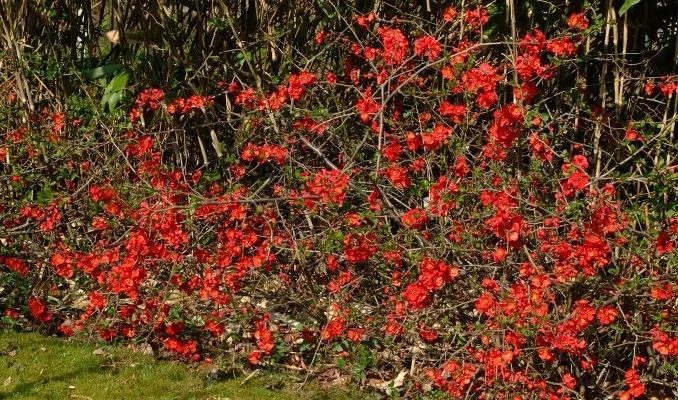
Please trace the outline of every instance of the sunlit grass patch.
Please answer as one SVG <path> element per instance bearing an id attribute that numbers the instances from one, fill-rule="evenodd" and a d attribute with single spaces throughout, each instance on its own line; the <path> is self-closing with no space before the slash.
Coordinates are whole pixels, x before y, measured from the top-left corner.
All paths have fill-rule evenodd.
<path id="1" fill-rule="evenodd" d="M 304 386 L 300 391 L 296 391 L 295 378 L 283 374 L 265 373 L 248 380 L 243 376 L 214 380 L 208 378 L 209 368 L 191 367 L 171 361 L 161 361 L 120 347 L 87 345 L 73 341 L 34 334 L 0 332 L 0 399 L 74 399 L 91 400 L 182 399 L 237 400 L 241 399 L 284 400 L 301 400 L 320 399 L 343 400 L 361 398 L 366 396 L 351 395 L 337 390 L 325 390 L 314 384 Z"/>

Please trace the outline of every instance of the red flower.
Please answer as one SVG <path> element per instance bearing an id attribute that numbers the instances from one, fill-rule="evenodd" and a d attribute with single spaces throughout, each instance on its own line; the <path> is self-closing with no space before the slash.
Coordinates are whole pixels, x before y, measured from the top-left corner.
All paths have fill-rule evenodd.
<path id="1" fill-rule="evenodd" d="M 569 176 L 566 182 L 566 186 L 575 190 L 582 190 L 589 184 L 589 180 L 588 176 L 583 171 L 578 171 L 573 174 Z"/>
<path id="2" fill-rule="evenodd" d="M 497 248 L 496 248 L 493 254 L 493 258 L 494 262 L 500 262 L 504 260 L 507 256 L 508 255 L 507 250 L 503 247 L 499 247 Z"/>
<path id="3" fill-rule="evenodd" d="M 444 11 L 443 16 L 443 20 L 446 22 L 451 22 L 455 20 L 458 15 L 457 11 L 454 7 L 450 6 Z"/>
<path id="4" fill-rule="evenodd" d="M 674 242 L 667 231 L 663 230 L 659 234 L 656 240 L 655 249 L 657 253 L 662 254 L 666 254 L 674 250 Z"/>
<path id="5" fill-rule="evenodd" d="M 421 135 L 423 145 L 426 149 L 431 150 L 437 150 L 447 143 L 448 138 L 451 133 L 451 128 L 444 125 L 436 125 L 432 131 L 432 132 Z"/>
<path id="6" fill-rule="evenodd" d="M 631 369 L 626 371 L 625 375 L 626 383 L 629 388 L 629 390 L 625 392 L 633 398 L 637 398 L 644 395 L 646 389 L 644 384 L 640 382 L 640 377 L 638 373 L 633 369 Z"/>
<path id="7" fill-rule="evenodd" d="M 662 331 L 657 328 L 650 329 L 650 334 L 652 335 L 653 347 L 659 354 L 667 356 L 669 355 L 673 356 L 678 355 L 678 337 L 670 338 L 669 335 Z"/>
<path id="8" fill-rule="evenodd" d="M 370 23 L 372 23 L 377 18 L 375 13 L 371 12 L 366 16 L 356 16 L 353 18 L 359 26 L 361 26 L 365 28 L 368 28 Z"/>
<path id="9" fill-rule="evenodd" d="M 585 170 L 590 166 L 586 157 L 582 155 L 575 155 L 572 160 L 572 164 L 578 167 L 583 170 Z"/>
<path id="10" fill-rule="evenodd" d="M 452 104 L 444 100 L 439 106 L 438 110 L 442 116 L 448 117 L 452 119 L 454 123 L 460 124 L 462 123 L 462 119 L 464 115 L 465 115 L 467 111 L 467 107 L 465 105 L 457 104 Z"/>
<path id="11" fill-rule="evenodd" d="M 251 364 L 256 365 L 260 365 L 263 353 L 263 352 L 259 350 L 253 350 L 248 356 L 248 360 Z"/>
<path id="12" fill-rule="evenodd" d="M 630 128 L 626 130 L 624 140 L 631 141 L 642 141 L 643 139 L 642 137 L 637 130 Z"/>
<path id="13" fill-rule="evenodd" d="M 495 68 L 491 64 L 484 62 L 477 67 L 465 73 L 462 77 L 462 81 L 464 85 L 464 88 L 470 92 L 476 92 L 480 90 L 488 92 L 495 90 L 498 82 L 500 82 L 503 78 L 497 73 Z"/>
<path id="14" fill-rule="evenodd" d="M 357 263 L 366 261 L 376 252 L 377 248 L 375 244 L 375 234 L 360 235 L 351 233 L 344 237 L 343 243 L 344 245 L 344 254 L 349 262 L 353 263 Z"/>
<path id="15" fill-rule="evenodd" d="M 598 320 L 604 325 L 608 325 L 612 323 L 616 318 L 618 314 L 618 310 L 614 307 L 610 305 L 607 305 L 598 310 L 597 315 Z"/>
<path id="16" fill-rule="evenodd" d="M 435 37 L 431 36 L 424 36 L 417 39 L 414 43 L 414 53 L 418 56 L 423 56 L 427 57 L 429 61 L 433 61 L 439 58 L 441 54 L 442 50 L 441 45 Z"/>
<path id="17" fill-rule="evenodd" d="M 424 308 L 430 304 L 431 300 L 430 290 L 418 283 L 408 285 L 404 293 L 403 292 L 403 297 L 408 304 L 408 306 L 414 310 L 419 310 Z"/>
<path id="18" fill-rule="evenodd" d="M 471 26 L 477 27 L 483 25 L 489 21 L 489 16 L 487 10 L 479 6 L 478 8 L 467 10 L 465 16 L 465 22 Z"/>
<path id="19" fill-rule="evenodd" d="M 568 26 L 575 29 L 582 31 L 587 29 L 588 27 L 588 21 L 585 16 L 584 13 L 572 13 L 568 19 Z"/>
<path id="20" fill-rule="evenodd" d="M 409 47 L 409 43 L 406 38 L 400 30 L 396 28 L 384 27 L 379 27 L 378 32 L 381 37 L 384 49 L 382 53 L 382 56 L 386 65 L 396 65 L 401 64 L 404 62 Z"/>
<path id="21" fill-rule="evenodd" d="M 410 187 L 412 183 L 412 181 L 408 174 L 407 169 L 399 166 L 392 166 L 388 168 L 384 173 L 388 179 L 393 185 L 395 188 L 402 189 L 406 189 Z"/>
<path id="22" fill-rule="evenodd" d="M 405 213 L 402 217 L 402 221 L 405 226 L 410 228 L 419 229 L 423 227 L 426 223 L 428 218 L 425 211 L 418 208 L 414 208 Z"/>
<path id="23" fill-rule="evenodd" d="M 331 320 L 323 331 L 321 336 L 323 340 L 328 341 L 343 335 L 346 323 L 346 319 L 342 317 L 336 316 Z"/>
<path id="24" fill-rule="evenodd" d="M 89 297 L 90 301 L 90 307 L 92 307 L 95 309 L 103 309 L 107 304 L 107 300 L 105 296 L 101 293 L 97 291 L 95 291 L 90 293 Z"/>
<path id="25" fill-rule="evenodd" d="M 427 257 L 423 259 L 420 268 L 420 275 L 417 281 L 409 285 L 405 290 L 403 297 L 406 301 L 409 307 L 416 311 L 424 308 L 429 305 L 432 299 L 432 293 L 440 289 L 447 283 L 458 277 L 459 271 L 454 265 L 447 265 L 444 261 L 436 260 Z"/>
<path id="26" fill-rule="evenodd" d="M 205 329 L 210 332 L 210 333 L 216 337 L 218 337 L 222 335 L 225 331 L 225 329 L 224 325 L 211 320 L 205 324 Z"/>
<path id="27" fill-rule="evenodd" d="M 355 342 L 359 342 L 365 339 L 366 337 L 366 330 L 363 328 L 349 328 L 347 332 L 347 336 L 349 340 Z"/>
<path id="28" fill-rule="evenodd" d="M 565 37 L 557 39 L 553 39 L 547 42 L 546 46 L 547 50 L 557 55 L 567 56 L 571 56 L 577 53 L 578 49 L 574 42 L 568 37 Z"/>
<path id="29" fill-rule="evenodd" d="M 74 275 L 72 255 L 67 252 L 62 253 L 54 253 L 51 258 L 50 262 L 53 268 L 55 268 L 57 274 L 62 277 L 66 279 L 70 278 Z"/>
<path id="30" fill-rule="evenodd" d="M 543 162 L 548 162 L 552 161 L 553 157 L 553 151 L 549 145 L 548 139 L 543 139 L 539 137 L 536 133 L 531 133 L 529 140 L 531 149 L 535 157 L 539 158 Z"/>
<path id="31" fill-rule="evenodd" d="M 496 303 L 492 295 L 488 293 L 483 293 L 476 301 L 475 308 L 479 313 L 491 316 L 495 313 L 494 308 Z"/>
<path id="32" fill-rule="evenodd" d="M 305 182 L 310 194 L 320 196 L 323 203 L 328 204 L 333 204 L 342 205 L 346 196 L 346 192 L 349 187 L 349 176 L 337 170 L 333 170 L 323 169 L 315 175 L 311 181 Z"/>
<path id="33" fill-rule="evenodd" d="M 323 31 L 319 31 L 316 35 L 315 38 L 315 42 L 318 44 L 322 44 L 325 40 L 328 35 L 327 32 Z"/>
<path id="34" fill-rule="evenodd" d="M 392 162 L 397 162 L 403 152 L 403 148 L 398 142 L 394 142 L 383 148 L 382 152 L 387 159 Z"/>
<path id="35" fill-rule="evenodd" d="M 400 336 L 404 333 L 404 329 L 401 323 L 396 320 L 395 318 L 391 317 L 389 317 L 389 321 L 386 325 L 385 327 L 385 331 L 388 335 L 393 336 Z"/>
<path id="36" fill-rule="evenodd" d="M 268 315 L 266 315 L 261 319 L 256 322 L 256 329 L 254 333 L 254 337 L 257 343 L 258 348 L 265 354 L 268 355 L 274 350 L 275 346 L 275 342 L 273 332 L 267 327 Z"/>
<path id="37" fill-rule="evenodd" d="M 48 311 L 46 303 L 42 300 L 38 298 L 32 297 L 28 300 L 29 307 L 32 317 L 41 322 L 47 322 L 51 321 L 53 317 L 51 313 Z"/>
<path id="38" fill-rule="evenodd" d="M 439 337 L 438 333 L 435 330 L 422 327 L 419 332 L 419 336 L 425 341 L 431 343 L 435 342 Z"/>
<path id="39" fill-rule="evenodd" d="M 339 267 L 339 263 L 336 256 L 332 255 L 328 255 L 326 259 L 327 266 L 329 271 L 333 272 L 337 271 Z"/>
<path id="40" fill-rule="evenodd" d="M 268 160 L 272 160 L 279 165 L 283 165 L 287 159 L 289 151 L 285 148 L 279 146 L 266 144 L 258 145 L 248 142 L 242 151 L 241 155 L 242 161 L 251 161 L 256 160 L 260 165 Z"/>
<path id="41" fill-rule="evenodd" d="M 675 295 L 674 289 L 672 283 L 666 283 L 662 284 L 654 285 L 650 290 L 650 295 L 654 300 L 661 301 L 671 300 Z"/>
<path id="42" fill-rule="evenodd" d="M 27 275 L 29 271 L 28 266 L 24 260 L 16 257 L 4 256 L 0 256 L 0 265 L 6 265 L 10 269 L 18 273 L 23 276 Z"/>
<path id="43" fill-rule="evenodd" d="M 371 88 L 369 88 L 362 94 L 362 98 L 358 100 L 356 104 L 356 108 L 360 113 L 360 119 L 364 122 L 370 121 L 372 115 L 378 113 L 381 109 L 381 105 L 374 101 Z"/>

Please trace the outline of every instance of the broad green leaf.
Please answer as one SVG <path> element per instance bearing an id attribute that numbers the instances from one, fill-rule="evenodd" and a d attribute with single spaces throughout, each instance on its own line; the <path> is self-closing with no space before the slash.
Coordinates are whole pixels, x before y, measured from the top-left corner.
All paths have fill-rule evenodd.
<path id="1" fill-rule="evenodd" d="M 122 71 L 115 76 L 108 85 L 105 89 L 104 94 L 102 97 L 101 102 L 102 108 L 108 106 L 109 111 L 112 111 L 117 105 L 122 98 L 122 92 L 126 87 L 129 80 L 129 73 L 125 71 Z"/>
<path id="2" fill-rule="evenodd" d="M 124 71 L 119 73 L 114 77 L 106 88 L 104 93 L 108 93 L 117 92 L 123 90 L 126 86 L 129 79 L 129 73 Z"/>
<path id="3" fill-rule="evenodd" d="M 115 108 L 117 104 L 122 98 L 122 93 L 120 92 L 115 92 L 110 94 L 107 104 L 108 104 L 108 109 L 111 110 L 115 109 Z"/>
<path id="4" fill-rule="evenodd" d="M 619 10 L 619 15 L 622 16 L 632 7 L 641 2 L 643 0 L 625 0 L 625 1 Z"/>
<path id="5" fill-rule="evenodd" d="M 119 71 L 123 67 L 119 64 L 110 64 L 108 65 L 102 66 L 87 70 L 82 73 L 85 79 L 91 80 L 106 76 L 110 76 Z"/>

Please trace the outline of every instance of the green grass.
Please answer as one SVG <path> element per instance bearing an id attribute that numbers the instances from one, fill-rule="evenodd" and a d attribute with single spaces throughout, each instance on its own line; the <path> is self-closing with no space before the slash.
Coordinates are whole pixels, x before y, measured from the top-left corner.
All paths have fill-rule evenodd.
<path id="1" fill-rule="evenodd" d="M 30 333 L 9 333 L 0 331 L 0 399 L 66 399 L 97 400 L 176 399 L 243 400 L 247 399 L 278 400 L 308 400 L 317 399 L 336 400 L 367 399 L 371 397 L 358 393 L 349 394 L 338 390 L 323 389 L 316 384 L 308 384 L 297 392 L 293 377 L 283 374 L 265 373 L 244 383 L 245 377 L 222 379 L 211 382 L 207 379 L 209 370 L 192 368 L 184 364 L 167 361 L 158 361 L 149 356 L 142 355 L 120 347 L 103 346 L 104 355 L 93 354 L 96 346 Z"/>

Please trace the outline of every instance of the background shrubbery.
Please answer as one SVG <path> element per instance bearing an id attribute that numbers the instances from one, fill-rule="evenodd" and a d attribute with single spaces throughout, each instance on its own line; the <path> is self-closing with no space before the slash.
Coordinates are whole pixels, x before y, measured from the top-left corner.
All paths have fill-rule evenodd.
<path id="1" fill-rule="evenodd" d="M 0 302 L 3 326 L 149 345 L 157 355 L 235 365 L 283 365 L 312 374 L 332 368 L 368 387 L 396 386 L 400 395 L 415 397 L 446 393 L 454 398 L 630 398 L 678 396 L 678 317 L 676 300 L 678 215 L 675 125 L 678 105 L 676 68 L 678 5 L 673 1 L 546 2 L 408 1 L 201 1 L 12 1 L 0 3 L 2 23 L 0 170 Z"/>

